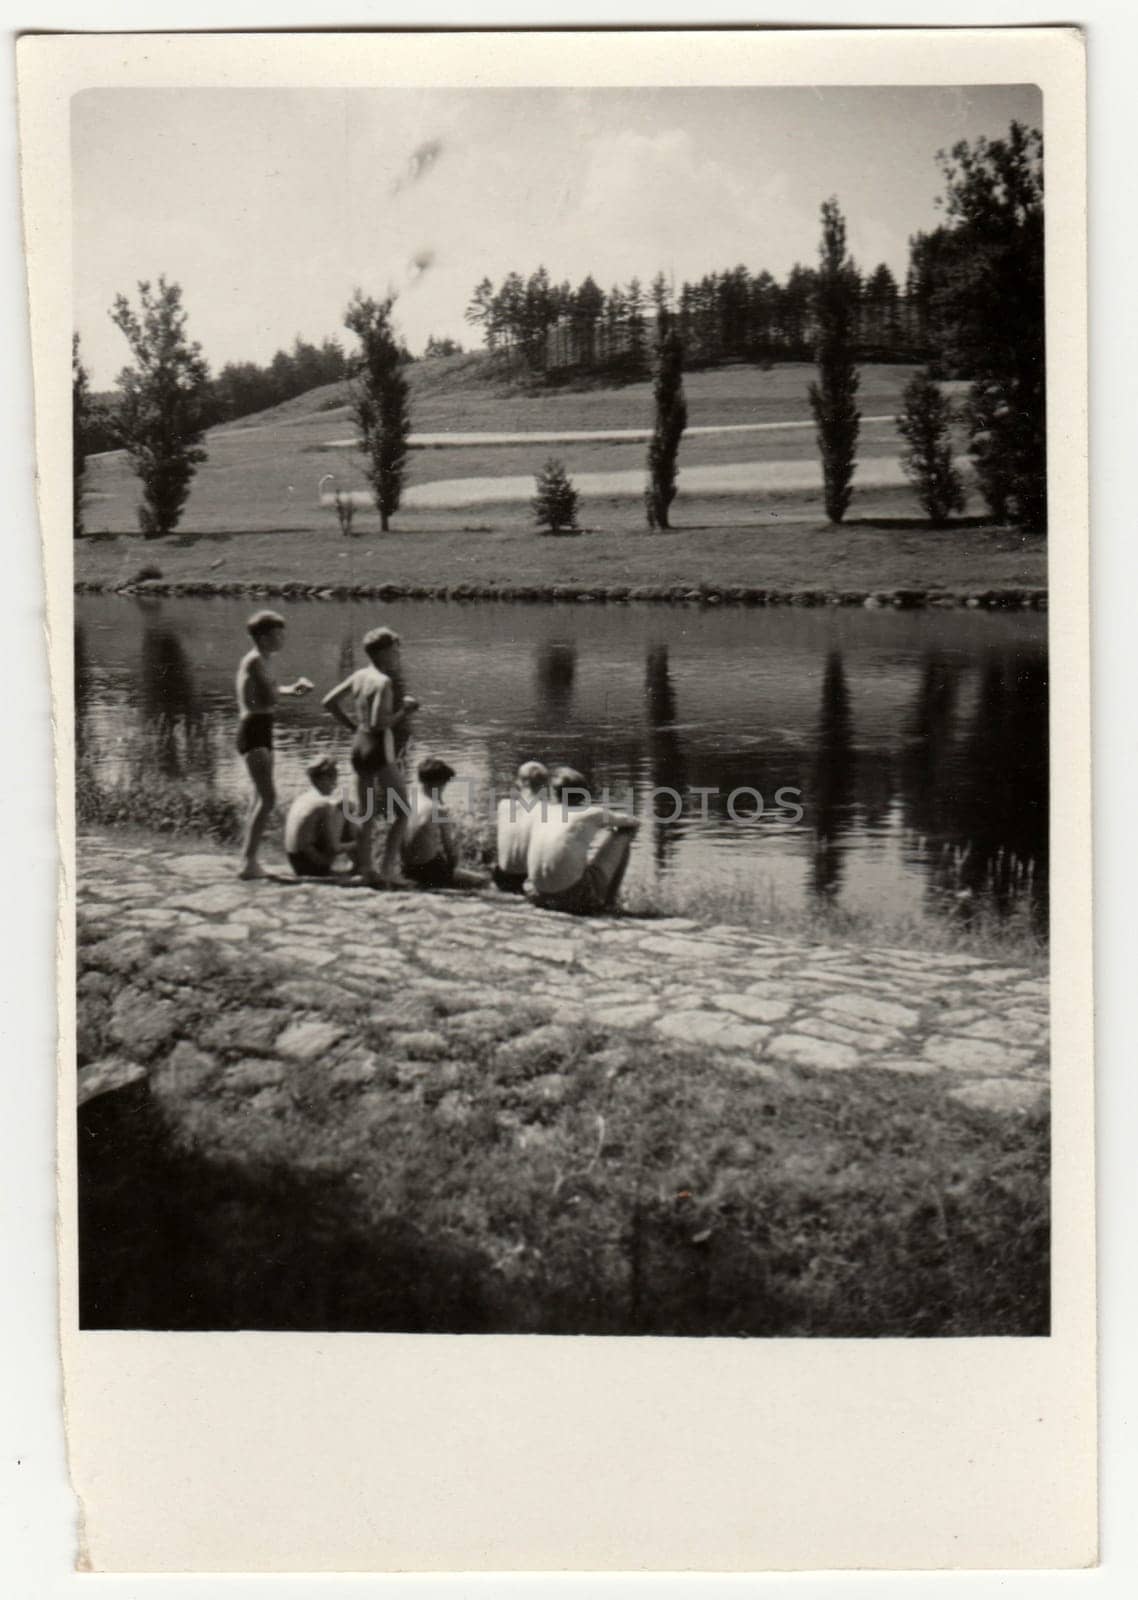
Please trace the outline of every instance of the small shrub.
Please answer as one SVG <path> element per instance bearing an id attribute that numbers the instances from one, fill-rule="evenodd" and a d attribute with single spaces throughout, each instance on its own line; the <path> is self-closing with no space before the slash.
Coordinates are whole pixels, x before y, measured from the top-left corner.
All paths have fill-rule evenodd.
<path id="1" fill-rule="evenodd" d="M 903 412 L 897 419 L 897 427 L 909 446 L 902 457 L 903 469 L 916 491 L 918 499 L 934 527 L 943 527 L 952 512 L 962 510 L 965 502 L 962 480 L 953 463 L 953 452 L 949 429 L 951 414 L 950 407 L 939 386 L 923 371 L 912 378 L 903 391 Z"/>
<path id="2" fill-rule="evenodd" d="M 566 529 L 575 529 L 579 498 L 562 462 L 551 457 L 546 462 L 541 472 L 535 476 L 535 496 L 532 503 L 536 525 L 556 534 Z"/>
<path id="3" fill-rule="evenodd" d="M 164 576 L 161 568 L 156 563 L 148 562 L 141 565 L 130 581 L 133 585 L 153 580 L 161 580 Z"/>

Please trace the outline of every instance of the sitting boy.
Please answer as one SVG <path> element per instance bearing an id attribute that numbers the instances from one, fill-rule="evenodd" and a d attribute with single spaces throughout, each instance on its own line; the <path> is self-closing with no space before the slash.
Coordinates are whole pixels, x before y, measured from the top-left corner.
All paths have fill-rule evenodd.
<path id="1" fill-rule="evenodd" d="M 526 893 L 541 907 L 579 914 L 593 914 L 611 909 L 615 903 L 628 862 L 633 835 L 640 825 L 636 818 L 590 804 L 584 777 L 573 769 L 560 768 L 550 782 L 551 801 L 533 820 L 528 853 Z M 606 835 L 590 857 L 590 848 L 598 833 Z"/>
<path id="2" fill-rule="evenodd" d="M 337 766 L 329 756 L 323 756 L 307 764 L 306 770 L 311 786 L 292 802 L 285 821 L 285 848 L 290 865 L 298 877 L 326 877 L 331 875 L 337 854 L 349 848 L 354 840 L 355 829 L 345 814 L 341 802 L 332 798 L 337 785 Z"/>
<path id="3" fill-rule="evenodd" d="M 514 793 L 502 799 L 497 806 L 497 863 L 493 872 L 493 882 L 502 892 L 522 894 L 526 879 L 529 842 L 534 819 L 547 799 L 548 770 L 538 761 L 526 761 L 517 771 Z"/>
<path id="4" fill-rule="evenodd" d="M 453 823 L 442 798 L 445 785 L 456 775 L 448 763 L 436 757 L 427 757 L 418 764 L 416 783 L 412 785 L 409 797 L 409 812 L 401 845 L 403 874 L 408 880 L 426 887 L 483 887 L 486 881 L 482 873 L 458 865 L 459 850 Z"/>

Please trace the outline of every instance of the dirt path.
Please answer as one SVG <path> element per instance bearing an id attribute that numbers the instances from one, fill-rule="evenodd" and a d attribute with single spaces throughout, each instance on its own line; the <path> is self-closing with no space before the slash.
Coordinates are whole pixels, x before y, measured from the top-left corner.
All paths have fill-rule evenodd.
<path id="1" fill-rule="evenodd" d="M 284 880 L 238 883 L 228 857 L 85 835 L 78 848 L 80 921 L 93 925 L 80 965 L 80 1100 L 139 1078 L 173 1049 L 202 1055 L 202 1038 L 187 1039 L 179 1023 L 176 989 L 157 1002 L 147 989 L 147 936 L 160 935 L 166 961 L 209 951 L 230 962 L 247 955 L 271 961 L 279 974 L 277 1010 L 233 1011 L 209 1058 L 254 1096 L 300 1065 L 362 1090 L 376 1076 L 377 1064 L 335 1006 L 337 992 L 355 1001 L 395 978 L 403 998 L 443 1001 L 445 1014 L 429 1032 L 392 1021 L 386 1048 L 408 1074 L 443 1072 L 472 1029 L 492 1032 L 506 1010 L 525 1008 L 530 1030 L 501 1048 L 538 1054 L 582 1026 L 694 1048 L 768 1080 L 792 1081 L 797 1071 L 840 1073 L 856 1068 L 939 1080 L 951 1098 L 970 1108 L 1004 1114 L 1036 1110 L 1046 1097 L 1048 1033 L 1047 986 L 1043 977 L 958 954 L 805 945 L 728 926 L 704 928 L 684 919 L 579 921 L 535 911 L 524 902 L 491 895 L 396 893 Z"/>

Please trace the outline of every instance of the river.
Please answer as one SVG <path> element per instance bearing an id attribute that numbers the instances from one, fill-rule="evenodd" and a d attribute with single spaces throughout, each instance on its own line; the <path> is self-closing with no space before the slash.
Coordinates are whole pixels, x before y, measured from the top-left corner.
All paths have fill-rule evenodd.
<path id="1" fill-rule="evenodd" d="M 699 609 L 661 606 L 330 602 L 275 602 L 290 625 L 279 675 L 306 674 L 318 687 L 307 700 L 282 702 L 278 736 L 278 786 L 285 801 L 305 783 L 301 761 L 316 748 L 346 757 L 346 741 L 319 706 L 320 694 L 363 661 L 358 642 L 368 627 L 387 622 L 402 634 L 407 686 L 422 702 L 410 755 L 444 754 L 464 780 L 456 799 L 483 814 L 523 759 L 570 764 L 643 817 L 628 882 L 648 886 L 660 878 L 754 886 L 779 906 L 800 908 L 820 898 L 848 909 L 934 917 L 989 901 L 1004 910 L 1026 894 L 1043 921 L 1047 883 L 1048 705 L 1045 614 L 958 610 L 873 612 L 844 608 Z M 110 781 L 144 781 L 150 771 L 201 790 L 244 796 L 246 779 L 233 747 L 233 677 L 251 604 L 240 600 L 76 598 L 77 743 L 82 758 Z"/>

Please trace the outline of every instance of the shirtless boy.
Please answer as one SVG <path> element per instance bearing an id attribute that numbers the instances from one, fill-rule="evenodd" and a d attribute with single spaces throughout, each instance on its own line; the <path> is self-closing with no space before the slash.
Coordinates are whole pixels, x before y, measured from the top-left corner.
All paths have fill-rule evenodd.
<path id="1" fill-rule="evenodd" d="M 399 673 L 399 636 L 387 627 L 372 630 L 363 639 L 363 648 L 370 664 L 357 670 L 325 696 L 322 703 L 332 716 L 353 734 L 351 761 L 357 777 L 358 808 L 357 869 L 364 881 L 375 886 L 398 887 L 397 865 L 407 819 L 407 795 L 396 754 L 396 732 L 418 707 L 418 701 L 407 695 L 397 710 L 393 678 Z M 381 806 L 393 808 L 379 871 L 377 875 L 373 858 L 374 822 Z"/>
<path id="2" fill-rule="evenodd" d="M 402 844 L 402 863 L 405 876 L 413 882 L 425 887 L 479 888 L 485 886 L 486 878 L 482 872 L 459 865 L 459 847 L 454 824 L 443 798 L 444 787 L 455 776 L 454 769 L 438 757 L 428 757 L 420 762 L 417 769 L 417 780 L 410 792 L 410 812 Z"/>
<path id="3" fill-rule="evenodd" d="M 300 697 L 314 687 L 304 676 L 289 685 L 277 685 L 270 658 L 283 648 L 285 619 L 273 611 L 259 611 L 248 620 L 247 630 L 254 644 L 240 661 L 235 684 L 238 709 L 237 750 L 244 760 L 254 789 L 244 835 L 239 877 L 252 880 L 266 876 L 258 860 L 258 851 L 276 799 L 273 777 L 273 744 L 274 710 L 277 695 Z"/>
<path id="4" fill-rule="evenodd" d="M 329 756 L 322 756 L 309 763 L 305 769 L 311 786 L 295 798 L 287 814 L 285 825 L 285 851 L 294 873 L 300 877 L 327 877 L 332 875 L 337 856 L 354 842 L 355 830 L 336 797 L 337 765 Z"/>
<path id="5" fill-rule="evenodd" d="M 545 766 L 532 760 L 523 763 L 518 769 L 515 782 L 515 792 L 499 801 L 497 809 L 497 862 L 493 872 L 494 885 L 502 892 L 522 894 L 527 876 L 528 850 L 535 812 L 548 808 L 547 789 L 549 774 Z"/>

